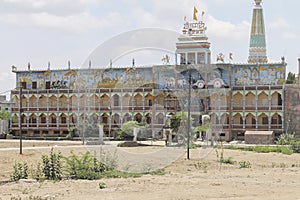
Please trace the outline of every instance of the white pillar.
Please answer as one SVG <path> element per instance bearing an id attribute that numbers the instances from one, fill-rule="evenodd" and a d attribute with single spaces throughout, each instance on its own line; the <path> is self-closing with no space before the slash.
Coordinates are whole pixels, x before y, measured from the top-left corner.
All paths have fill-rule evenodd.
<path id="1" fill-rule="evenodd" d="M 99 125 L 99 142 L 100 146 L 102 144 L 104 144 L 103 135 L 104 137 L 103 125 Z"/>
<path id="2" fill-rule="evenodd" d="M 133 141 L 136 142 L 137 141 L 138 131 L 139 133 L 139 128 L 134 128 L 133 137 L 134 135 Z"/>

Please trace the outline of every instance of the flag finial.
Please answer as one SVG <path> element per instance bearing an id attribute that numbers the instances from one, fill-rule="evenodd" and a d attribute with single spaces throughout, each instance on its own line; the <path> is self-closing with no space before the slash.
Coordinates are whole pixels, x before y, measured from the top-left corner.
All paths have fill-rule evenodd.
<path id="1" fill-rule="evenodd" d="M 195 21 L 198 21 L 197 15 L 198 11 L 196 7 L 194 5 L 194 9 L 193 18 Z"/>

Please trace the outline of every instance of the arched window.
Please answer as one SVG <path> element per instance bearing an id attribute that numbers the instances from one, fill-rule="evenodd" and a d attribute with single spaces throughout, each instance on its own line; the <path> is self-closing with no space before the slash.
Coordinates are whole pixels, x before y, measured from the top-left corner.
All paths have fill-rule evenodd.
<path id="1" fill-rule="evenodd" d="M 114 95 L 113 97 L 114 101 L 114 105 L 113 103 L 114 106 L 119 106 L 119 96 L 118 95 Z"/>
<path id="2" fill-rule="evenodd" d="M 139 124 L 142 120 L 142 115 L 139 113 L 135 115 L 135 121 L 139 122 Z"/>
<path id="3" fill-rule="evenodd" d="M 45 124 L 46 122 L 46 115 L 42 114 L 40 117 L 40 123 Z"/>
<path id="4" fill-rule="evenodd" d="M 160 124 L 164 124 L 164 115 L 163 114 L 159 114 L 157 117 L 157 123 Z"/>

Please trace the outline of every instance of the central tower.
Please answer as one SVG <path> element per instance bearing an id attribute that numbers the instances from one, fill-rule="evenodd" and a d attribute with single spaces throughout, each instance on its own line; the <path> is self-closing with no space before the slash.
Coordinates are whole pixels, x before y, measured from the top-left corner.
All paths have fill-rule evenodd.
<path id="1" fill-rule="evenodd" d="M 263 9 L 261 5 L 262 1 L 263 0 L 255 0 L 255 5 L 253 10 L 253 14 L 251 30 L 250 41 L 249 55 L 248 59 L 248 63 L 253 64 L 260 63 L 264 64 L 268 62 L 268 60 L 266 50 L 266 46 L 265 27 L 263 13 Z"/>
<path id="2" fill-rule="evenodd" d="M 178 41 L 176 44 L 176 59 L 178 55 L 180 59 L 180 61 L 176 60 L 176 64 L 210 64 L 211 62 L 211 58 L 210 43 L 208 42 L 208 38 L 205 33 L 206 29 L 205 22 L 204 24 L 203 20 L 198 20 L 196 13 L 198 12 L 196 8 L 194 8 L 193 22 L 189 22 L 185 20 L 185 23 L 182 32 L 183 33 L 179 36 Z M 202 12 L 202 17 L 203 19 L 204 12 Z"/>

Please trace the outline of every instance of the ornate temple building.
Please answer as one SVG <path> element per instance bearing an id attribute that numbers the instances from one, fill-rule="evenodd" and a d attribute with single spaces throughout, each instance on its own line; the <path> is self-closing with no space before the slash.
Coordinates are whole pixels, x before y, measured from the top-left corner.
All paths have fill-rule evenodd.
<path id="1" fill-rule="evenodd" d="M 284 102 L 285 104 L 284 91 L 286 64 L 283 57 L 279 63 L 268 63 L 266 52 L 266 40 L 264 20 L 263 15 L 262 0 L 255 0 L 255 5 L 253 10 L 253 14 L 250 38 L 250 46 L 249 51 L 248 64 L 240 65 L 233 64 L 232 79 L 233 83 L 232 88 L 232 111 L 231 115 L 233 119 L 232 129 L 231 133 L 235 136 L 243 135 L 246 130 L 252 130 L 256 131 L 265 130 L 273 131 L 278 134 L 285 132 L 284 113 Z"/>
<path id="2" fill-rule="evenodd" d="M 30 136 L 55 135 L 67 135 L 71 127 L 79 127 L 84 121 L 95 125 L 103 124 L 105 134 L 110 137 L 114 137 L 116 132 L 127 121 L 134 120 L 147 123 L 149 137 L 160 135 L 165 126 L 166 118 L 182 111 L 186 112 L 190 110 L 194 127 L 202 124 L 202 115 L 209 115 L 211 119 L 211 130 L 213 135 L 228 141 L 234 139 L 242 139 L 246 130 L 265 131 L 273 131 L 278 134 L 285 132 L 285 92 L 284 88 L 286 64 L 283 58 L 279 63 L 267 63 L 265 29 L 261 0 L 255 0 L 252 22 L 248 63 L 243 64 L 225 63 L 223 54 L 219 55 L 216 63 L 212 64 L 211 58 L 210 43 L 206 34 L 206 25 L 202 20 L 198 20 L 194 12 L 194 20 L 190 22 L 185 21 L 182 33 L 176 43 L 176 64 L 144 67 L 133 66 L 121 68 L 97 68 L 75 69 L 69 68 L 65 69 L 25 70 L 12 69 L 16 76 L 16 85 L 22 85 L 21 95 L 19 90 L 11 90 L 11 97 L 15 103 L 12 109 L 12 119 L 11 128 L 18 136 L 21 127 L 24 135 Z M 191 87 L 190 96 L 190 106 L 187 99 Z"/>

